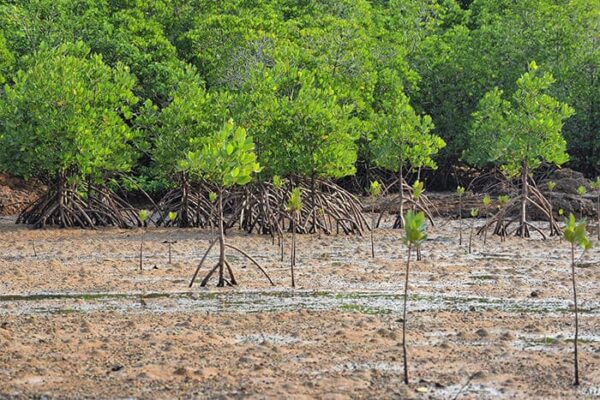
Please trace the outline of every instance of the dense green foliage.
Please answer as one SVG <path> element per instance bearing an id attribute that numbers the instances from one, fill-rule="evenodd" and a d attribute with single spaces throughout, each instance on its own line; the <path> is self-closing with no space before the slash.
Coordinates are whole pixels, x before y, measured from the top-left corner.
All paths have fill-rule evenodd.
<path id="1" fill-rule="evenodd" d="M 90 55 L 84 43 L 80 42 L 73 45 L 62 45 L 55 49 L 43 47 L 29 57 L 26 70 L 20 70 L 13 78 L 13 85 L 7 85 L 0 106 L 0 141 L 2 148 L 0 155 L 0 166 L 22 176 L 46 176 L 52 181 L 60 174 L 63 179 L 98 178 L 104 171 L 127 171 L 136 157 L 131 144 L 136 135 L 124 121 L 132 116 L 129 106 L 136 103 L 137 99 L 132 92 L 135 80 L 126 66 L 119 64 L 112 68 L 104 63 L 100 55 Z"/>
<path id="2" fill-rule="evenodd" d="M 229 120 L 225 124 L 222 129 L 207 136 L 196 139 L 191 142 L 198 142 L 197 146 L 200 150 L 188 152 L 187 159 L 180 162 L 180 167 L 209 181 L 221 188 L 225 188 L 235 185 L 244 185 L 250 182 L 253 174 L 260 171 L 260 167 L 256 160 L 255 147 L 251 137 L 247 136 L 246 131 L 240 127 L 236 127 L 233 121 Z"/>
<path id="3" fill-rule="evenodd" d="M 0 113 L 0 137 L 4 170 L 18 175 L 39 176 L 77 165 L 78 172 L 133 169 L 143 183 L 157 178 L 166 183 L 187 153 L 199 151 L 198 143 L 217 132 L 231 117 L 253 137 L 261 179 L 298 175 L 306 177 L 339 178 L 355 173 L 357 162 L 393 171 L 457 163 L 472 143 L 473 113 L 484 107 L 506 107 L 497 87 L 508 93 L 518 93 L 520 79 L 532 59 L 555 80 L 547 95 L 574 108 L 573 116 L 561 126 L 572 166 L 595 176 L 600 170 L 598 49 L 597 41 L 600 12 L 594 0 L 483 0 L 297 1 L 231 0 L 220 2 L 160 0 L 0 0 Z M 46 160 L 73 151 L 69 146 L 85 146 L 68 138 L 79 136 L 89 148 L 68 159 Z M 134 130 L 142 136 L 136 142 L 137 155 L 129 151 Z M 98 102 L 91 100 L 92 93 L 103 93 Z M 61 152 L 50 151 L 58 144 Z"/>
<path id="4" fill-rule="evenodd" d="M 516 176 L 525 168 L 532 170 L 540 166 L 543 161 L 560 166 L 568 160 L 565 141 L 562 135 L 563 122 L 573 114 L 573 110 L 567 105 L 556 100 L 546 93 L 554 79 L 548 72 L 540 76 L 538 66 L 532 62 L 528 71 L 517 80 L 517 89 L 512 97 L 512 101 L 504 100 L 502 91 L 496 88 L 486 94 L 480 102 L 477 110 L 473 115 L 473 123 L 470 131 L 469 142 L 466 158 L 476 165 L 497 164 L 510 176 Z"/>

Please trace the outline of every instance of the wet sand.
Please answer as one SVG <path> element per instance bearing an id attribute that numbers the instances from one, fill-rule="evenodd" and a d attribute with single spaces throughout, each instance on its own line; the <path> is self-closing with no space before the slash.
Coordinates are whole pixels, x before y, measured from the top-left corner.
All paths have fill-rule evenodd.
<path id="1" fill-rule="evenodd" d="M 577 272 L 580 313 L 580 364 L 582 386 L 572 387 L 572 340 L 574 329 L 568 247 L 565 241 L 510 238 L 502 244 L 497 238 L 475 239 L 473 254 L 467 254 L 468 222 L 465 226 L 463 247 L 458 247 L 458 222 L 438 218 L 423 249 L 424 260 L 411 265 L 408 328 L 410 386 L 402 383 L 401 311 L 406 249 L 400 242 L 401 232 L 387 229 L 376 231 L 376 258 L 371 259 L 369 237 L 329 236 L 299 236 L 295 291 L 290 288 L 288 246 L 283 263 L 269 237 L 231 232 L 227 240 L 257 258 L 277 285 L 272 288 L 257 269 L 233 252 L 228 253 L 240 286 L 233 288 L 215 288 L 214 278 L 207 288 L 188 288 L 189 281 L 212 236 L 209 231 L 150 228 L 145 236 L 144 271 L 138 271 L 140 230 L 101 229 L 94 231 L 49 229 L 37 231 L 14 225 L 9 217 L 0 221 L 0 398 L 285 398 L 460 398 L 600 398 L 600 251 L 597 247 L 587 254 Z M 174 240 L 172 265 L 167 264 L 167 240 Z M 216 262 L 216 250 L 203 271 Z"/>

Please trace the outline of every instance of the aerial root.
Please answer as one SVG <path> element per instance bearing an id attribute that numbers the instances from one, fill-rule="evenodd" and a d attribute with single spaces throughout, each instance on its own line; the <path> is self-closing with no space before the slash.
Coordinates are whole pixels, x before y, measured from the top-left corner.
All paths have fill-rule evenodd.
<path id="1" fill-rule="evenodd" d="M 116 226 L 124 229 L 142 224 L 134 207 L 126 200 L 107 188 L 100 186 L 92 186 L 88 188 L 87 198 L 83 198 L 74 187 L 53 188 L 23 210 L 18 217 L 16 222 L 19 223 L 32 225 L 36 228 L 42 228 L 46 226 L 93 228 L 99 226 Z"/>
<path id="2" fill-rule="evenodd" d="M 326 234 L 340 233 L 362 235 L 369 226 L 362 212 L 362 206 L 356 197 L 334 184 L 326 181 L 316 180 L 314 194 L 310 182 L 302 180 L 293 184 L 286 182 L 279 188 L 270 183 L 260 183 L 249 185 L 231 194 L 228 203 L 233 211 L 231 216 L 226 223 L 226 228 L 230 228 L 236 224 L 243 230 L 249 233 L 256 231 L 260 233 L 280 237 L 287 231 L 291 230 L 291 216 L 285 208 L 293 187 L 299 187 L 303 206 L 299 213 L 299 220 L 295 227 L 297 233 L 322 232 Z"/>
<path id="3" fill-rule="evenodd" d="M 519 209 L 522 205 L 522 201 L 525 200 L 527 204 L 532 206 L 539 210 L 548 222 L 549 226 L 549 235 L 552 236 L 561 234 L 560 228 L 553 215 L 552 207 L 538 189 L 530 185 L 529 190 L 532 195 L 526 197 L 522 194 L 516 197 L 510 201 L 491 218 L 485 225 L 478 229 L 477 234 L 479 235 L 494 227 L 493 234 L 505 237 L 509 235 L 513 235 L 525 237 L 530 237 L 530 229 L 539 233 L 545 241 L 548 236 L 542 230 L 526 220 L 522 222 L 520 217 L 512 217 Z M 518 224 L 512 229 L 508 228 L 515 223 Z"/>

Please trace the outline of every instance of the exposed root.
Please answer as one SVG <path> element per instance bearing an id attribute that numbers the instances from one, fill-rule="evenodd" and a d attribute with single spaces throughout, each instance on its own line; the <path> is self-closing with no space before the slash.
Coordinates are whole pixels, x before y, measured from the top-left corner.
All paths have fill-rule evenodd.
<path id="1" fill-rule="evenodd" d="M 216 226 L 216 216 L 214 210 L 214 206 L 209 199 L 209 193 L 214 190 L 207 184 L 203 183 L 193 186 L 184 181 L 179 187 L 168 192 L 158 203 L 158 216 L 155 222 L 157 226 L 175 226 L 183 228 L 194 227 L 199 227 L 203 228 Z M 175 212 L 177 216 L 173 222 L 168 218 L 169 212 Z"/>
<path id="2" fill-rule="evenodd" d="M 548 230 L 549 236 L 560 235 L 561 233 L 560 228 L 553 215 L 552 207 L 542 194 L 535 186 L 531 185 L 528 189 L 531 196 L 527 196 L 522 194 L 514 198 L 510 201 L 501 209 L 483 226 L 477 232 L 478 235 L 483 234 L 488 230 L 493 227 L 493 234 L 501 236 L 503 238 L 512 234 L 522 237 L 530 237 L 532 229 L 541 235 L 543 239 L 547 239 L 547 235 L 540 229 L 529 222 L 522 216 L 513 217 L 522 207 L 523 203 L 538 209 L 549 223 Z M 517 224 L 512 229 L 508 229 L 514 224 Z"/>
<path id="3" fill-rule="evenodd" d="M 236 223 L 245 231 L 250 233 L 254 231 L 279 237 L 286 231 L 291 231 L 291 215 L 283 208 L 288 201 L 292 187 L 299 187 L 303 206 L 299 213 L 297 223 L 295 227 L 297 233 L 303 233 L 322 232 L 326 234 L 339 233 L 362 235 L 369 226 L 362 212 L 362 206 L 357 198 L 348 192 L 336 185 L 327 181 L 315 180 L 314 192 L 311 183 L 304 180 L 292 183 L 287 182 L 280 189 L 269 183 L 260 183 L 254 184 L 232 193 L 228 199 L 227 204 L 232 213 L 226 224 L 226 228 L 230 228 Z"/>
<path id="4" fill-rule="evenodd" d="M 87 198 L 83 198 L 74 186 L 61 185 L 50 189 L 47 193 L 23 210 L 17 219 L 17 223 L 32 225 L 36 228 L 42 228 L 48 225 L 64 227 L 71 227 L 92 228 L 98 226 L 116 226 L 122 228 L 126 228 L 134 226 L 141 226 L 137 210 L 125 200 L 106 187 L 96 186 L 88 187 Z"/>

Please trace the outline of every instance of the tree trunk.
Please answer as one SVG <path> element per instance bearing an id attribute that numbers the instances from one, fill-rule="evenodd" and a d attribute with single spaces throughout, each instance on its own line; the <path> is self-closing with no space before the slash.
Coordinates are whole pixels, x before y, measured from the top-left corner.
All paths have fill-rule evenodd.
<path id="1" fill-rule="evenodd" d="M 375 227 L 376 219 L 374 211 L 374 205 L 372 205 L 372 223 L 370 235 L 371 239 L 371 248 L 372 258 L 376 257 L 375 256 L 374 249 L 374 231 Z"/>
<path id="2" fill-rule="evenodd" d="M 404 383 L 407 384 L 409 383 L 408 374 L 407 352 L 406 341 L 406 321 L 407 303 L 408 283 L 412 246 L 413 245 L 409 244 L 408 249 L 408 254 L 406 267 L 405 286 L 404 284 L 403 316 L 402 341 L 403 353 L 404 375 Z"/>
<path id="3" fill-rule="evenodd" d="M 292 218 L 291 224 L 292 232 L 291 258 L 291 284 L 292 288 L 295 288 L 295 284 L 294 269 L 296 261 L 296 236 L 295 232 L 296 228 L 296 216 L 297 212 L 294 211 Z"/>
<path id="4" fill-rule="evenodd" d="M 182 200 L 180 220 L 179 227 L 188 227 L 189 225 L 188 215 L 189 201 L 189 186 L 185 172 L 181 172 L 182 186 Z"/>
<path id="5" fill-rule="evenodd" d="M 487 241 L 487 229 L 484 229 L 484 234 L 483 243 L 484 251 Z M 485 213 L 484 222 L 484 226 L 487 226 L 488 218 L 488 211 L 487 209 L 483 212 Z"/>
<path id="6" fill-rule="evenodd" d="M 311 229 L 312 233 L 316 233 L 317 228 L 316 219 L 316 192 L 315 177 L 315 173 L 313 172 L 311 176 L 311 195 L 312 223 L 313 225 Z"/>
<path id="7" fill-rule="evenodd" d="M 518 229 L 518 235 L 523 238 L 529 236 L 527 225 L 527 201 L 529 189 L 528 176 L 528 165 L 526 161 L 524 161 L 522 171 L 522 196 L 521 203 L 520 222 L 520 226 Z"/>
<path id="8" fill-rule="evenodd" d="M 399 207 L 400 221 L 399 219 L 400 224 L 399 228 L 403 228 L 405 223 L 404 216 L 404 209 L 403 207 L 404 203 L 403 182 L 403 167 L 400 163 L 398 175 L 399 189 L 399 196 L 400 202 Z"/>
<path id="9" fill-rule="evenodd" d="M 468 253 L 471 254 L 472 252 L 472 243 L 474 227 L 475 222 L 473 220 L 471 223 L 471 227 L 470 231 L 469 240 Z"/>
<path id="10" fill-rule="evenodd" d="M 219 259 L 219 280 L 217 286 L 219 287 L 223 287 L 225 283 L 224 278 L 225 254 L 224 224 L 223 223 L 224 216 L 223 213 L 223 200 L 222 202 L 223 194 L 223 189 L 219 187 L 218 200 L 218 205 L 219 227 L 219 242 L 220 246 Z"/>
<path id="11" fill-rule="evenodd" d="M 459 195 L 459 246 L 462 246 L 462 239 L 463 237 L 462 232 L 463 228 L 462 221 L 462 195 Z"/>
<path id="12" fill-rule="evenodd" d="M 145 227 L 143 226 L 144 222 L 142 222 L 142 229 L 143 229 L 141 238 L 140 242 L 139 257 L 139 270 L 142 271 L 143 269 L 143 250 L 145 231 Z"/>
<path id="13" fill-rule="evenodd" d="M 578 357 L 578 313 L 577 296 L 575 280 L 575 244 L 571 244 L 571 261 L 572 275 L 573 297 L 574 301 L 575 321 L 574 351 L 574 363 L 575 379 L 574 383 L 577 387 L 579 384 L 579 380 Z"/>
<path id="14" fill-rule="evenodd" d="M 66 184 L 66 179 L 65 172 L 61 171 L 58 176 L 58 184 L 57 191 L 58 203 L 58 208 L 60 220 L 59 224 L 61 228 L 65 228 L 68 224 L 66 218 L 64 210 L 65 206 Z"/>

